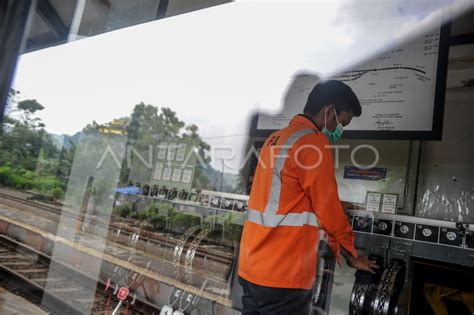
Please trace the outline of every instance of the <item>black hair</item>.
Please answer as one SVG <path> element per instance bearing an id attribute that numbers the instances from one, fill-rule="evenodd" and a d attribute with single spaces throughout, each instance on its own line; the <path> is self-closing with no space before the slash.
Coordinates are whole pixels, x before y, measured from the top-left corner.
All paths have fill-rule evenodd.
<path id="1" fill-rule="evenodd" d="M 335 80 L 329 80 L 318 83 L 312 90 L 309 95 L 303 113 L 309 115 L 315 115 L 319 113 L 325 105 L 335 105 L 336 111 L 339 115 L 342 111 L 351 112 L 354 116 L 359 117 L 362 111 L 360 103 L 357 97 L 350 87 L 341 81 Z"/>

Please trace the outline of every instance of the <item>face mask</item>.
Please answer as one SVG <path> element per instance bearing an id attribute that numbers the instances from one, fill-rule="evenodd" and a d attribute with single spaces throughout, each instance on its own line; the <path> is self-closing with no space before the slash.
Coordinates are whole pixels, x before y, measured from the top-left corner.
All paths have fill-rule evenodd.
<path id="1" fill-rule="evenodd" d="M 334 143 L 341 138 L 343 132 L 343 128 L 342 124 L 338 122 L 337 114 L 335 110 L 336 109 L 334 109 L 337 125 L 336 129 L 333 131 L 328 130 L 326 126 L 326 111 L 325 114 L 325 125 L 323 129 L 322 128 L 322 133 L 324 133 L 327 137 L 330 143 Z"/>

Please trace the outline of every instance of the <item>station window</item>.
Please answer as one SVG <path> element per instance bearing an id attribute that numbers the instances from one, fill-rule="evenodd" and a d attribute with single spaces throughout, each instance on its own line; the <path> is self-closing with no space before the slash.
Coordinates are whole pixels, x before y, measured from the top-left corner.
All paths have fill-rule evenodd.
<path id="1" fill-rule="evenodd" d="M 438 2 L 423 6 L 398 1 L 359 5 L 352 1 L 316 2 L 275 2 L 204 0 L 190 2 L 175 0 L 80 0 L 76 3 L 44 0 L 31 9 L 14 79 L 8 90 L 0 134 L 0 294 L 7 302 L 0 307 L 5 312 L 25 302 L 24 314 L 232 314 L 242 311 L 241 288 L 237 281 L 239 249 L 254 181 L 266 140 L 288 124 L 295 115 L 301 114 L 309 93 L 318 84 L 334 78 L 352 87 L 362 104 L 362 117 L 355 117 L 351 127 L 346 126 L 341 141 L 331 148 L 339 198 L 356 235 L 357 250 L 380 263 L 381 271 L 373 277 L 337 264 L 328 246 L 321 244 L 312 303 L 316 312 L 363 314 L 396 314 L 393 310 L 408 306 L 402 303 L 412 270 L 416 270 L 416 297 L 427 301 L 411 307 L 416 310 L 434 307 L 437 286 L 456 286 L 449 279 L 437 285 L 431 258 L 444 270 L 474 265 L 457 256 L 447 261 L 434 252 L 424 250 L 422 256 L 409 255 L 420 243 L 472 251 L 474 229 L 463 223 L 474 223 L 472 180 L 472 133 L 468 117 L 472 117 L 472 69 L 474 50 L 463 32 L 472 13 L 467 5 Z M 285 175 L 282 165 L 274 168 L 273 180 L 280 183 Z M 378 285 L 385 280 L 394 284 L 382 293 Z M 462 268 L 454 272 L 459 279 Z"/>

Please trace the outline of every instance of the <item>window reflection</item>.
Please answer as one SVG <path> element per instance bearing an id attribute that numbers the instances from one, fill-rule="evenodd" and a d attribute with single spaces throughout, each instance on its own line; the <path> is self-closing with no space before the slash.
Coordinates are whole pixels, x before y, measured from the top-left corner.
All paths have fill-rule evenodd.
<path id="1" fill-rule="evenodd" d="M 210 314 L 217 304 L 231 308 L 232 279 L 258 147 L 264 142 L 262 138 L 249 139 L 251 113 L 262 110 L 278 111 L 282 93 L 292 75 L 303 69 L 317 73 L 323 78 L 369 57 L 375 52 L 403 41 L 414 34 L 409 31 L 397 33 L 399 23 L 407 26 L 430 26 L 428 15 L 436 11 L 446 14 L 443 4 L 410 7 L 409 14 L 395 14 L 392 7 L 380 6 L 383 18 L 361 20 L 359 9 L 350 6 L 326 4 L 321 11 L 315 3 L 297 7 L 289 3 L 272 6 L 274 10 L 244 1 L 197 14 L 143 25 L 23 56 L 10 97 L 0 136 L 0 202 L 19 210 L 2 209 L 2 215 L 48 233 L 47 251 L 55 259 L 66 262 L 103 284 L 98 288 L 109 310 L 119 306 L 115 297 L 121 287 L 129 287 L 128 309 L 136 299 L 162 308 L 166 306 Z M 84 294 L 86 313 L 95 310 L 95 291 L 90 288 Z M 397 159 L 409 160 L 409 144 L 400 143 Z M 362 198 L 348 201 L 363 204 L 363 194 L 346 188 L 345 194 Z M 61 268 L 51 265 L 47 279 L 55 279 Z M 271 11 L 267 27 L 258 28 L 263 15 Z M 409 17 L 422 16 L 421 22 L 415 23 Z M 247 23 L 241 23 L 243 14 L 249 14 Z M 74 302 L 75 296 L 69 295 L 61 298 Z M 219 17 L 217 21 L 211 19 L 213 11 Z M 390 185 L 400 185 L 398 177 Z M 227 24 L 222 21 L 235 15 Z M 282 17 L 290 17 L 285 24 Z M 25 206 L 27 200 L 35 203 Z"/>

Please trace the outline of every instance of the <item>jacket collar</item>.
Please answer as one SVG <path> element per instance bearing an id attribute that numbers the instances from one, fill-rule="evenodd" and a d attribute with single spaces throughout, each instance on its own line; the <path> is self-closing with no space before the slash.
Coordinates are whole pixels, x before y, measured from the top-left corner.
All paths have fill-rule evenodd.
<path id="1" fill-rule="evenodd" d="M 303 125 L 304 127 L 312 129 L 318 132 L 320 132 L 320 131 L 316 123 L 312 118 L 307 115 L 303 114 L 299 114 L 295 116 L 294 116 L 290 122 L 289 124 L 291 125 L 295 125 L 295 124 L 299 125 Z"/>

